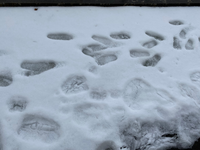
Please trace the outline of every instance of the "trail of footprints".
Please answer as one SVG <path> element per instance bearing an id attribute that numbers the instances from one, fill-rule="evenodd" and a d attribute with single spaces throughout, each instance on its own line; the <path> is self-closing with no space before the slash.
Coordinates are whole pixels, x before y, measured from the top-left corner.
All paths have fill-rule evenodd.
<path id="1" fill-rule="evenodd" d="M 118 47 L 122 45 L 123 44 L 117 41 L 114 41 L 107 37 L 94 35 L 92 38 L 99 43 L 91 44 L 86 47 L 82 49 L 83 54 L 87 55 L 94 58 L 97 64 L 101 66 L 105 65 L 118 59 L 118 57 L 115 52 L 107 52 L 112 48 Z M 44 72 L 57 67 L 60 65 L 56 62 L 52 61 L 25 61 L 21 63 L 21 68 L 25 70 L 24 75 L 27 76 L 31 76 L 38 75 Z M 165 40 L 164 36 L 158 33 L 151 31 L 146 31 L 145 34 L 154 39 L 148 40 L 149 41 L 143 43 L 142 46 L 148 49 L 150 49 L 154 47 L 159 44 L 159 42 Z M 73 36 L 67 33 L 51 33 L 46 36 L 50 39 L 57 40 L 72 40 Z M 156 54 L 147 59 L 143 62 L 143 66 L 149 67 L 149 66 L 153 67 L 154 66 L 161 60 L 161 56 L 158 54 Z M 145 57 L 149 57 L 150 55 L 149 51 L 138 49 L 133 49 L 129 51 L 132 58 Z M 1 74 L 0 77 L 0 87 L 4 87 L 8 86 L 13 82 L 12 75 L 5 74 Z M 117 32 L 119 33 L 113 33 L 109 36 L 115 40 L 126 40 L 132 38 L 128 34 L 121 32 Z M 176 49 L 182 49 L 182 42 L 178 37 L 174 37 L 173 40 L 173 47 Z M 185 49 L 188 50 L 193 50 L 194 48 L 194 40 L 190 38 L 189 38 L 185 44 Z M 189 28 L 185 28 L 180 31 L 179 36 L 182 40 L 187 38 L 187 33 L 189 32 Z M 168 22 L 172 25 L 178 26 L 184 24 L 183 21 L 175 20 L 173 20 Z M 200 43 L 200 36 L 198 39 Z"/>
<path id="2" fill-rule="evenodd" d="M 125 142 L 127 146 L 123 146 L 119 149 L 131 149 L 129 150 L 140 149 L 146 150 L 153 146 L 168 142 L 169 145 L 176 146 L 177 141 L 179 134 L 176 128 L 170 126 L 170 124 L 159 122 L 156 124 L 146 123 L 142 123 L 139 126 L 131 125 L 122 129 L 121 132 L 122 138 Z M 39 140 L 47 143 L 51 143 L 59 139 L 60 135 L 60 126 L 57 122 L 50 118 L 39 115 L 26 114 L 17 132 L 19 136 L 26 140 Z M 95 59 L 96 63 L 101 66 L 105 65 L 118 59 L 118 57 L 115 52 L 108 52 L 112 48 L 120 47 L 122 43 L 116 40 L 127 40 L 131 38 L 128 34 L 122 33 L 116 33 L 109 36 L 116 41 L 114 41 L 107 37 L 94 35 L 92 38 L 99 43 L 89 45 L 82 49 L 82 53 Z M 168 103 L 173 101 L 169 94 L 164 92 L 158 91 L 141 79 L 133 79 L 125 88 L 123 95 L 126 103 L 130 106 L 135 104 L 139 100 L 146 100 L 141 96 L 145 93 L 149 94 L 149 97 L 153 97 L 155 101 L 159 101 L 159 99 L 164 99 Z M 98 100 L 104 100 L 107 96 L 107 92 L 99 89 L 89 89 L 86 77 L 79 75 L 71 75 L 65 80 L 61 86 L 61 89 L 66 95 L 71 94 L 77 94 L 86 91 L 90 91 L 90 98 Z M 58 66 L 58 63 L 51 61 L 25 61 L 21 63 L 21 68 L 25 70 L 24 76 L 31 76 L 38 75 L 51 69 L 53 69 Z M 146 50 L 137 49 L 133 49 L 129 51 L 131 58 L 149 57 L 141 64 L 146 67 L 154 67 L 161 59 L 161 54 L 156 54 L 150 57 L 150 53 Z M 8 108 L 10 112 L 24 112 L 28 104 L 28 100 L 26 98 L 19 96 L 15 96 L 10 99 L 8 103 Z M 195 129 L 200 130 L 200 121 L 195 114 L 190 115 L 192 116 L 182 115 L 181 125 L 184 130 L 192 130 L 195 125 Z M 200 104 L 199 98 L 200 100 L 199 90 L 193 86 L 181 83 L 179 86 L 182 96 L 188 97 L 196 101 Z M 145 34 L 152 38 L 141 45 L 145 48 L 150 49 L 156 46 L 165 39 L 164 36 L 152 31 L 146 31 Z M 73 36 L 69 34 L 59 33 L 52 33 L 47 35 L 48 38 L 54 40 L 72 40 Z M 11 73 L 0 74 L 0 86 L 3 87 L 9 86 L 13 81 Z M 116 144 L 112 141 L 105 141 L 99 145 L 96 150 L 117 150 Z M 190 78 L 192 82 L 200 86 L 200 72 L 198 71 L 191 74 Z M 181 42 L 182 42 L 178 37 L 174 37 L 173 42 L 173 47 L 176 49 L 182 49 Z M 190 50 L 194 50 L 194 40 L 189 38 L 185 45 L 185 49 Z M 182 29 L 179 34 L 180 39 L 187 39 L 188 29 Z M 182 21 L 175 20 L 168 22 L 172 25 L 184 25 Z M 200 43 L 200 37 L 198 39 Z M 153 136 L 154 140 L 151 140 Z"/>
<path id="3" fill-rule="evenodd" d="M 146 50 L 138 49 L 133 49 L 129 51 L 131 57 L 134 58 L 144 57 L 149 57 L 148 59 L 145 60 L 142 65 L 146 67 L 153 67 L 157 65 L 157 64 L 161 59 L 161 55 L 159 54 L 155 54 L 155 55 L 150 57 L 150 53 Z M 155 38 L 143 43 L 142 46 L 146 48 L 150 49 L 154 47 L 159 44 L 159 42 L 163 41 L 165 39 L 164 36 L 161 35 L 155 32 L 151 31 L 146 31 L 145 34 L 150 37 Z"/>
<path id="4" fill-rule="evenodd" d="M 87 55 L 94 58 L 97 64 L 102 66 L 103 65 L 104 65 L 117 60 L 118 58 L 115 52 L 103 52 L 106 50 L 110 50 L 108 49 L 118 47 L 122 44 L 119 42 L 115 42 L 110 39 L 106 37 L 94 35 L 92 38 L 93 39 L 101 44 L 93 44 L 89 45 L 82 50 L 83 54 Z M 120 33 L 118 34 L 111 34 L 110 36 L 111 38 L 119 40 L 124 39 L 128 39 L 130 38 L 129 35 L 124 34 Z"/>
<path id="5" fill-rule="evenodd" d="M 179 37 L 173 37 L 173 48 L 176 49 L 180 50 L 182 49 L 182 45 L 183 41 L 185 41 L 186 39 L 185 45 L 186 46 L 184 46 L 186 50 L 194 50 L 195 46 L 195 44 L 194 39 L 190 38 L 187 38 L 187 35 L 190 30 L 189 28 L 185 28 L 181 30 L 179 34 Z M 181 39 L 178 38 L 180 37 Z"/>
<path id="6" fill-rule="evenodd" d="M 118 47 L 123 44 L 122 43 L 116 42 L 106 37 L 94 35 L 95 36 L 92 36 L 93 39 L 102 44 L 91 44 L 82 49 L 82 53 L 86 55 L 94 58 L 97 64 L 101 66 L 117 60 L 118 59 L 117 55 L 113 52 L 109 52 L 109 48 L 113 48 Z M 165 38 L 161 35 L 155 32 L 151 31 L 147 31 L 144 33 L 148 36 L 154 38 L 142 44 L 142 46 L 146 48 L 150 49 L 159 44 L 157 41 L 163 41 L 164 39 Z M 134 49 L 130 50 L 130 56 L 134 58 L 141 57 L 146 57 L 150 56 L 150 53 L 148 51 L 139 49 Z M 159 54 L 157 54 L 148 59 L 142 64 L 147 67 L 151 66 L 153 67 L 154 66 L 160 61 L 161 57 Z M 129 38 L 131 37 L 127 34 L 123 33 L 120 33 L 116 34 L 111 34 L 110 37 L 114 39 L 121 40 L 131 39 Z"/>
<path id="7" fill-rule="evenodd" d="M 83 54 L 94 58 L 97 64 L 101 66 L 105 65 L 118 59 L 118 57 L 115 52 L 105 52 L 112 48 L 118 47 L 122 45 L 120 42 L 111 40 L 110 38 L 101 36 L 94 35 L 92 38 L 99 43 L 95 44 L 91 44 L 86 47 L 82 49 Z M 54 68 L 58 67 L 58 63 L 53 61 L 25 61 L 21 63 L 21 68 L 25 70 L 23 74 L 26 76 L 31 76 L 38 75 L 44 72 Z M 142 46 L 146 48 L 150 49 L 159 44 L 158 43 L 157 41 L 163 41 L 164 37 L 161 35 L 155 32 L 151 31 L 147 31 L 144 33 L 148 36 L 154 38 L 142 44 Z M 57 40 L 69 40 L 73 39 L 73 36 L 69 34 L 63 33 L 51 33 L 46 36 L 50 39 Z M 132 49 L 134 50 L 130 50 L 130 55 L 132 58 L 145 57 L 149 57 L 150 55 L 149 51 L 137 49 Z M 149 66 L 153 67 L 154 66 L 161 60 L 161 56 L 159 54 L 155 54 L 155 55 L 143 62 L 143 66 L 149 67 Z M 12 76 L 10 75 L 2 75 L 4 74 L 0 75 L 0 86 L 3 87 L 9 86 L 12 82 Z M 121 32 L 119 33 L 114 33 L 110 35 L 110 37 L 116 40 L 126 40 L 131 38 L 129 35 Z M 177 49 L 181 49 L 181 47 L 180 40 L 176 37 L 174 37 L 174 40 L 173 47 Z M 189 39 L 186 44 L 185 47 L 186 49 L 191 50 L 194 48 L 193 44 L 194 44 L 192 39 Z M 184 39 L 185 38 L 188 31 L 186 29 L 182 29 L 180 33 L 180 37 Z M 180 21 L 170 21 L 169 23 L 173 25 L 181 25 L 184 23 Z M 63 84 L 62 89 L 65 90 Z M 87 89 L 86 86 L 85 89 Z"/>
<path id="8" fill-rule="evenodd" d="M 161 35 L 155 32 L 151 31 L 147 31 L 144 33 L 148 36 L 154 38 L 146 42 L 144 42 L 142 46 L 149 49 L 154 47 L 160 43 L 157 41 L 163 41 L 164 39 L 165 38 Z"/>
<path id="9" fill-rule="evenodd" d="M 187 36 L 189 32 L 192 29 L 188 28 L 183 28 L 179 33 L 179 37 L 175 36 L 173 38 L 173 47 L 174 49 L 178 49 L 178 50 L 182 49 L 182 45 L 183 41 L 185 41 L 186 39 L 185 45 L 186 46 L 184 46 L 186 50 L 194 50 L 195 46 L 195 39 L 189 38 L 187 38 Z M 181 25 L 185 24 L 181 21 L 176 20 L 168 22 L 173 25 Z M 180 37 L 181 39 L 178 38 Z M 199 38 L 198 39 L 200 42 Z"/>

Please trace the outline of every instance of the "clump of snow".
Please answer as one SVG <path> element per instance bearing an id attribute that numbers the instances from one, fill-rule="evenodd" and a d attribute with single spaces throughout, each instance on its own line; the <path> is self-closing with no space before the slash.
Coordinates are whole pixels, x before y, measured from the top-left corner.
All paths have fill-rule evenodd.
<path id="1" fill-rule="evenodd" d="M 117 7 L 113 8 L 93 7 L 39 7 L 36 12 L 33 8 L 0 8 L 0 42 L 0 91 L 1 95 L 0 116 L 0 150 L 34 150 L 38 149 L 49 150 L 163 150 L 175 147 L 182 149 L 191 147 L 200 136 L 200 58 L 200 21 L 198 15 L 200 11 L 198 7 L 169 7 L 165 8 L 131 7 Z"/>

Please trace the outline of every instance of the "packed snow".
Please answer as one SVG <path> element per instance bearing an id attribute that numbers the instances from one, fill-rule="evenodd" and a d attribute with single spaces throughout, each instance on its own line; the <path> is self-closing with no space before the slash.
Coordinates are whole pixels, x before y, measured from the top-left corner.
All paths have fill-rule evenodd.
<path id="1" fill-rule="evenodd" d="M 200 31 L 199 7 L 169 7 L 165 8 L 153 7 L 133 7 L 41 7 L 37 9 L 33 7 L 1 8 L 0 13 L 0 93 L 1 97 L 0 114 L 0 150 L 121 150 L 163 150 L 175 147 L 182 149 L 191 147 L 200 136 Z"/>

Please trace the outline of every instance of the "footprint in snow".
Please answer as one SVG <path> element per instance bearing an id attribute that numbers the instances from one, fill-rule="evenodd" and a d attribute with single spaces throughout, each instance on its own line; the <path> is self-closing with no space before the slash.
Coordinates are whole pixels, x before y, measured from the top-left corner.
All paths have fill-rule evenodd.
<path id="1" fill-rule="evenodd" d="M 186 41 L 185 40 L 186 38 L 187 40 L 185 45 L 185 49 L 188 50 L 193 50 L 195 46 L 195 42 L 194 42 L 195 40 L 191 38 L 187 39 L 187 35 L 188 37 L 188 33 L 191 27 L 186 28 L 182 29 L 179 33 L 179 37 L 183 40 L 179 40 L 179 39 L 178 37 L 174 37 L 173 40 L 173 48 L 176 49 L 182 49 L 181 43 Z"/>
<path id="2" fill-rule="evenodd" d="M 70 40 L 74 38 L 70 35 L 65 33 L 51 33 L 47 35 L 48 38 L 54 40 Z"/>
<path id="3" fill-rule="evenodd" d="M 180 45 L 181 41 L 176 37 L 174 37 L 173 40 L 173 48 L 176 49 L 181 49 L 181 43 Z"/>
<path id="4" fill-rule="evenodd" d="M 179 34 L 180 38 L 185 39 L 186 39 L 186 35 L 188 31 L 186 30 L 188 29 L 182 29 L 180 33 Z"/>
<path id="5" fill-rule="evenodd" d="M 135 50 L 130 50 L 130 56 L 134 58 L 141 57 L 145 57 L 150 56 L 150 53 L 144 50 L 134 49 Z"/>
<path id="6" fill-rule="evenodd" d="M 98 65 L 102 65 L 101 66 L 117 60 L 118 59 L 116 55 L 116 54 L 112 53 L 114 52 L 106 53 L 103 51 L 107 50 L 107 52 L 109 48 L 117 47 L 121 45 L 121 43 L 112 41 L 112 40 L 106 37 L 94 35 L 91 37 L 96 41 L 100 43 L 98 44 L 91 44 L 86 47 L 82 49 L 82 53 L 88 56 L 93 57 Z M 112 36 L 110 37 L 117 39 L 124 39 L 128 38 L 128 35 L 116 34 L 112 34 Z"/>
<path id="7" fill-rule="evenodd" d="M 21 68 L 27 70 L 24 73 L 25 76 L 31 76 L 38 75 L 44 72 L 57 67 L 61 65 L 62 64 L 52 61 L 25 61 L 21 63 Z"/>
<path id="8" fill-rule="evenodd" d="M 96 44 L 92 44 L 94 45 L 90 45 L 83 49 L 82 52 L 86 55 L 93 57 L 94 57 L 99 53 L 95 53 L 106 49 L 108 48 L 102 45 Z"/>
<path id="9" fill-rule="evenodd" d="M 117 56 L 114 54 L 106 54 L 95 58 L 98 65 L 104 65 L 113 61 L 117 60 Z"/>
<path id="10" fill-rule="evenodd" d="M 143 47 L 151 49 L 150 48 L 156 47 L 154 46 L 158 45 L 158 42 L 154 40 L 149 40 L 151 41 L 148 41 L 142 44 Z"/>
<path id="11" fill-rule="evenodd" d="M 21 112 L 25 110 L 27 105 L 27 99 L 25 97 L 19 96 L 15 96 L 13 97 L 12 97 L 8 103 L 9 110 L 12 112 L 14 111 L 18 111 Z"/>
<path id="12" fill-rule="evenodd" d="M 75 94 L 85 91 L 87 91 L 89 88 L 86 82 L 87 81 L 85 77 L 83 76 L 73 75 L 75 76 L 71 76 L 67 78 L 61 86 L 62 91 L 66 94 Z"/>
<path id="13" fill-rule="evenodd" d="M 115 33 L 114 35 L 114 33 L 109 36 L 114 39 L 121 40 L 130 39 L 130 36 L 128 34 L 122 33 Z"/>
<path id="14" fill-rule="evenodd" d="M 157 40 L 162 41 L 164 40 L 164 37 L 161 35 L 155 32 L 151 31 L 146 31 L 145 34 L 151 37 L 152 37 Z"/>
<path id="15" fill-rule="evenodd" d="M 59 130 L 60 126 L 60 125 L 52 119 L 44 117 L 40 115 L 26 115 L 23 120 L 19 129 L 18 130 L 18 135 L 21 137 L 25 140 L 37 141 L 41 141 L 47 143 L 51 143 L 57 140 L 60 136 Z"/>
<path id="16" fill-rule="evenodd" d="M 0 87 L 6 87 L 10 85 L 13 81 L 12 76 L 9 74 L 0 74 Z"/>
<path id="17" fill-rule="evenodd" d="M 183 25 L 184 23 L 182 21 L 178 20 L 173 20 L 169 21 L 170 24 L 175 25 Z"/>
<path id="18" fill-rule="evenodd" d="M 143 66 L 150 67 L 150 66 L 153 67 L 156 65 L 157 65 L 157 63 L 161 60 L 161 56 L 158 54 L 157 54 L 152 57 L 146 60 L 143 64 Z"/>
<path id="19" fill-rule="evenodd" d="M 115 42 L 114 42 L 110 39 L 106 37 L 94 35 L 92 37 L 94 40 L 99 42 L 110 48 L 114 47 L 118 47 L 120 44 L 121 43 Z"/>
<path id="20" fill-rule="evenodd" d="M 193 50 L 194 48 L 194 41 L 191 39 L 189 39 L 185 45 L 186 50 Z"/>

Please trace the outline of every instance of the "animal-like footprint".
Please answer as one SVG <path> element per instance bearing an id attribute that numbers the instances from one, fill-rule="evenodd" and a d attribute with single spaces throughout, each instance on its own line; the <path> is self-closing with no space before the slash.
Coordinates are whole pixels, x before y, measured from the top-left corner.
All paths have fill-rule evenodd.
<path id="1" fill-rule="evenodd" d="M 149 41 L 144 43 L 143 44 L 142 46 L 146 48 L 151 48 L 157 45 L 158 43 L 154 40 Z"/>
<path id="2" fill-rule="evenodd" d="M 86 78 L 84 76 L 80 76 L 74 75 L 76 76 L 72 76 L 68 78 L 67 79 L 62 85 L 61 88 L 66 94 L 73 94 L 88 90 L 89 88 L 86 82 Z"/>
<path id="3" fill-rule="evenodd" d="M 152 37 L 157 40 L 161 41 L 165 40 L 163 39 L 165 38 L 157 33 L 150 31 L 146 31 L 145 34 L 151 37 Z"/>
<path id="4" fill-rule="evenodd" d="M 174 37 L 173 40 L 173 47 L 176 49 L 181 49 L 181 47 L 180 40 L 176 37 Z"/>
<path id="5" fill-rule="evenodd" d="M 27 101 L 26 98 L 19 96 L 14 96 L 16 97 L 12 97 L 9 102 L 8 104 L 10 112 L 11 111 L 20 111 L 21 112 L 25 110 L 27 105 Z"/>
<path id="6" fill-rule="evenodd" d="M 104 54 L 106 55 L 98 56 L 96 57 L 96 61 L 98 65 L 104 65 L 113 61 L 117 60 L 117 56 L 114 54 Z"/>
<path id="7" fill-rule="evenodd" d="M 150 56 L 149 52 L 142 50 L 130 50 L 130 56 L 134 58 L 141 57 Z"/>
<path id="8" fill-rule="evenodd" d="M 154 67 L 161 59 L 161 56 L 158 54 L 157 54 L 152 57 L 146 60 L 143 64 L 143 66 L 149 67 L 150 66 Z"/>
<path id="9" fill-rule="evenodd" d="M 10 85 L 13 81 L 12 76 L 8 74 L 1 74 L 0 77 L 0 87 L 5 87 Z"/>
<path id="10" fill-rule="evenodd" d="M 112 37 L 114 39 L 130 39 L 130 36 L 124 33 L 118 33 L 114 34 L 111 34 L 110 37 Z"/>
<path id="11" fill-rule="evenodd" d="M 177 20 L 176 20 L 169 21 L 170 24 L 175 25 L 182 25 L 184 23 L 181 21 Z"/>
<path id="12" fill-rule="evenodd" d="M 180 33 L 179 32 L 179 36 L 183 39 L 187 38 L 186 37 L 187 31 L 186 29 L 182 29 Z"/>
<path id="13" fill-rule="evenodd" d="M 21 68 L 28 70 L 28 71 L 25 72 L 25 76 L 30 76 L 37 75 L 41 73 L 51 69 L 55 67 L 56 65 L 56 63 L 52 61 L 25 61 L 21 63 Z"/>
<path id="14" fill-rule="evenodd" d="M 186 44 L 185 47 L 187 50 L 193 50 L 194 48 L 194 43 L 192 39 L 189 39 Z"/>
<path id="15" fill-rule="evenodd" d="M 58 40 L 70 40 L 74 38 L 71 36 L 71 35 L 63 33 L 50 33 L 52 34 L 48 34 L 47 36 L 49 39 Z"/>

